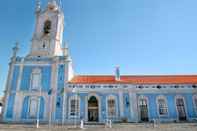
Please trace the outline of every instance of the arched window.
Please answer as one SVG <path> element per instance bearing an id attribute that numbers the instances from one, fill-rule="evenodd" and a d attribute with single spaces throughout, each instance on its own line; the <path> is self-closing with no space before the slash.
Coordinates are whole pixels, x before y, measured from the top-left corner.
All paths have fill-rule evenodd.
<path id="1" fill-rule="evenodd" d="M 77 96 L 73 96 L 72 98 L 71 96 L 69 103 L 70 101 L 70 107 L 69 105 L 70 109 L 70 116 L 73 117 L 78 117 L 79 116 L 80 108 L 80 102 L 78 97 Z"/>
<path id="2" fill-rule="evenodd" d="M 168 110 L 167 103 L 165 97 L 161 96 L 157 98 L 157 103 L 158 111 L 159 115 L 163 116 L 164 115 L 168 115 Z"/>
<path id="3" fill-rule="evenodd" d="M 46 22 L 45 20 L 44 27 L 44 34 L 49 34 L 51 29 L 51 25 L 52 25 L 51 21 L 47 20 Z"/>
<path id="4" fill-rule="evenodd" d="M 197 115 L 197 95 L 194 95 L 193 97 L 193 101 L 194 109 Z"/>
<path id="5" fill-rule="evenodd" d="M 40 89 L 41 87 L 41 70 L 38 68 L 37 68 L 32 71 L 31 80 L 31 89 Z"/>
<path id="6" fill-rule="evenodd" d="M 115 98 L 112 96 L 110 96 L 107 101 L 108 109 L 108 117 L 111 118 L 116 116 L 115 102 Z"/>

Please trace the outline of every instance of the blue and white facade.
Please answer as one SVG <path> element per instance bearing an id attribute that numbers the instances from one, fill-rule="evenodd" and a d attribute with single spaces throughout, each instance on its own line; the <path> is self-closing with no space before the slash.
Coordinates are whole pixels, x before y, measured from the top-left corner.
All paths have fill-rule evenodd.
<path id="1" fill-rule="evenodd" d="M 3 109 L 3 121 L 8 122 L 17 122 L 22 123 L 35 122 L 38 118 L 42 122 L 48 122 L 50 121 L 55 123 L 60 122 L 69 123 L 75 120 L 81 120 L 95 122 L 104 122 L 108 119 L 119 122 L 133 122 L 150 121 L 156 119 L 163 121 L 179 121 L 184 120 L 191 121 L 197 118 L 197 76 L 177 76 L 163 77 L 159 76 L 164 82 L 158 82 L 157 79 L 149 82 L 140 81 L 136 82 L 134 77 L 130 77 L 126 80 L 126 76 L 120 76 L 118 69 L 114 76 L 101 76 L 97 78 L 89 76 L 84 76 L 84 79 L 76 80 L 78 76 L 74 74 L 72 66 L 72 60 L 68 52 L 68 48 L 63 48 L 62 46 L 64 23 L 64 15 L 61 9 L 55 0 L 50 0 L 45 9 L 41 9 L 39 2 L 37 3 L 36 10 L 36 25 L 32 40 L 31 49 L 28 55 L 24 57 L 17 56 L 18 46 L 13 49 L 13 55 L 9 64 L 9 69 L 5 93 L 5 105 Z M 146 78 L 138 76 L 137 79 L 146 79 Z M 96 82 L 90 80 L 95 80 L 96 79 L 102 80 Z M 168 79 L 173 80 L 171 83 Z M 109 81 L 105 79 L 110 79 Z"/>

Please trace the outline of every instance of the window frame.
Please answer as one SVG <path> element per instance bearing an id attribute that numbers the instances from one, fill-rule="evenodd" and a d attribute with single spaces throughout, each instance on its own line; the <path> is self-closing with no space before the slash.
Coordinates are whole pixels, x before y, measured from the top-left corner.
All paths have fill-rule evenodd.
<path id="1" fill-rule="evenodd" d="M 34 68 L 31 74 L 30 87 L 31 90 L 38 90 L 42 89 L 41 85 L 43 84 L 41 84 L 42 78 L 41 69 L 37 68 L 35 70 Z M 34 86 L 34 79 L 35 81 L 34 76 L 37 75 L 38 75 L 38 80 L 37 78 L 38 81 L 36 85 L 39 87 Z"/>
<path id="2" fill-rule="evenodd" d="M 193 95 L 193 106 L 195 114 L 197 115 L 197 94 Z"/>
<path id="3" fill-rule="evenodd" d="M 169 110 L 167 100 L 165 96 L 158 96 L 156 100 L 157 106 L 157 113 L 159 117 L 162 117 L 169 116 Z M 162 100 L 164 105 L 162 106 L 160 106 L 161 104 L 160 105 L 159 100 Z M 166 111 L 165 113 L 161 114 L 160 110 L 161 112 L 161 110 Z M 163 108 L 160 108 L 161 107 Z"/>
<path id="4" fill-rule="evenodd" d="M 150 118 L 150 113 L 149 108 L 150 110 L 149 105 L 149 98 L 147 96 L 143 95 L 139 95 L 137 99 L 138 102 L 136 103 L 138 104 L 137 107 L 139 109 L 138 112 L 138 120 L 141 121 L 143 121 L 141 119 L 142 117 L 141 110 L 142 112 L 141 107 L 146 107 L 146 108 L 147 113 L 146 111 L 147 115 L 146 113 L 149 122 Z M 141 105 L 141 101 L 143 101 L 142 103 Z"/>
<path id="5" fill-rule="evenodd" d="M 80 116 L 80 96 L 74 95 L 75 96 L 71 96 L 69 99 L 69 117 L 72 118 L 79 118 Z M 73 110 L 71 106 L 72 106 L 71 103 L 74 99 L 76 101 L 77 99 L 78 103 L 77 105 L 73 105 L 75 106 L 73 107 L 77 106 L 78 110 L 77 108 L 77 113 L 75 114 L 76 113 L 71 111 Z M 70 113 L 74 113 L 74 115 L 73 115 Z M 74 112 L 76 109 L 74 108 Z"/>
<path id="6" fill-rule="evenodd" d="M 107 109 L 107 117 L 112 119 L 116 117 L 117 117 L 117 113 L 116 106 L 117 103 L 115 102 L 117 102 L 115 96 L 109 96 L 106 101 Z M 109 107 L 109 101 L 112 100 L 114 101 L 114 107 Z M 110 109 L 114 111 L 113 113 L 115 114 L 111 115 L 110 114 Z"/>

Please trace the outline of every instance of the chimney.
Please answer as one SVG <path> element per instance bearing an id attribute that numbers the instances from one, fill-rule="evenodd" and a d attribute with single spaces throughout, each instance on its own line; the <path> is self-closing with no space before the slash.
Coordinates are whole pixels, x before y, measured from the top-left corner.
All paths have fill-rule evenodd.
<path id="1" fill-rule="evenodd" d="M 115 79 L 116 81 L 120 81 L 120 70 L 118 66 L 115 68 Z"/>

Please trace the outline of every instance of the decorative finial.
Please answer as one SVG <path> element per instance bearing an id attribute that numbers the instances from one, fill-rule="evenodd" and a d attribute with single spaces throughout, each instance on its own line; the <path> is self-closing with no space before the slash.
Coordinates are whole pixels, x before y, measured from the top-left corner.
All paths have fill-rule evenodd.
<path id="1" fill-rule="evenodd" d="M 67 42 L 64 42 L 63 47 L 63 56 L 67 56 L 68 54 L 68 46 Z"/>
<path id="2" fill-rule="evenodd" d="M 67 42 L 64 42 L 63 47 L 63 48 L 67 48 L 68 50 L 68 46 Z"/>
<path id="3" fill-rule="evenodd" d="M 19 44 L 20 43 L 16 42 L 14 47 L 13 48 L 13 56 L 11 57 L 16 57 L 17 54 L 19 49 Z"/>
<path id="4" fill-rule="evenodd" d="M 41 10 L 41 4 L 40 0 L 36 0 L 36 12 L 40 12 Z"/>
<path id="5" fill-rule="evenodd" d="M 48 0 L 48 9 L 53 10 L 57 10 L 58 8 L 57 0 Z"/>
<path id="6" fill-rule="evenodd" d="M 56 0 L 48 0 L 48 5 L 56 5 L 57 4 Z"/>
<path id="7" fill-rule="evenodd" d="M 115 79 L 116 81 L 120 81 L 121 77 L 120 79 L 120 67 L 118 66 L 116 66 L 115 71 Z"/>
<path id="8" fill-rule="evenodd" d="M 63 9 L 62 0 L 59 0 L 59 6 L 62 10 Z"/>

